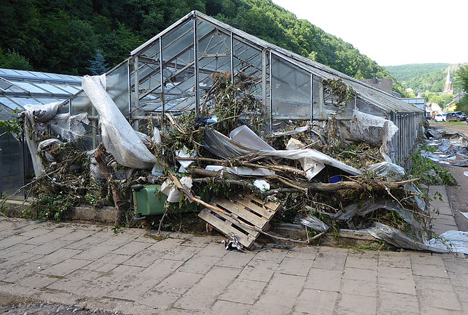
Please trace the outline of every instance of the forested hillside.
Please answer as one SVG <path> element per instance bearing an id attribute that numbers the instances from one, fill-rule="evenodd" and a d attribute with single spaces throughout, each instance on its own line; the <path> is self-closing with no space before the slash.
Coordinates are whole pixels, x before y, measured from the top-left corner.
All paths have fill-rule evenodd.
<path id="1" fill-rule="evenodd" d="M 326 33 L 305 20 L 299 20 L 291 13 L 274 4 L 269 0 L 52 0 L 48 1 L 34 0 L 0 0 L 0 67 L 75 74 L 80 75 L 89 74 L 91 64 L 101 53 L 110 68 L 127 57 L 130 51 L 146 40 L 152 37 L 189 12 L 195 9 L 207 14 L 258 37 L 329 66 L 356 78 L 388 77 L 388 72 L 349 44 L 334 36 Z"/>
<path id="2" fill-rule="evenodd" d="M 412 64 L 396 66 L 390 66 L 384 67 L 406 88 L 411 88 L 416 95 L 419 92 L 424 93 L 425 91 L 434 92 L 443 92 L 447 75 L 447 70 L 450 64 L 444 63 L 432 63 L 430 64 Z M 451 73 L 453 77 L 457 68 L 456 66 L 451 66 Z"/>

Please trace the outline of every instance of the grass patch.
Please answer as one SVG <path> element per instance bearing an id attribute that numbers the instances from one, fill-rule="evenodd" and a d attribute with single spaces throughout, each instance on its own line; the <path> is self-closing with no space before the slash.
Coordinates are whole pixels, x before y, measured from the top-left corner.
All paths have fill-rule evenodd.
<path id="1" fill-rule="evenodd" d="M 466 121 L 454 122 L 456 121 L 452 121 L 450 122 L 439 122 L 437 123 L 441 123 L 443 124 L 455 126 L 466 125 L 467 123 Z"/>

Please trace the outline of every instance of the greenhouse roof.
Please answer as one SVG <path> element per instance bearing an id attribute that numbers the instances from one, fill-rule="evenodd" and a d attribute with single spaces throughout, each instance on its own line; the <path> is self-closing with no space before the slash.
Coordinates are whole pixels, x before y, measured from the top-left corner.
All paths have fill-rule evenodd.
<path id="1" fill-rule="evenodd" d="M 260 50 L 268 50 L 273 54 L 303 70 L 323 79 L 331 79 L 335 80 L 340 79 L 355 90 L 358 95 L 358 98 L 366 103 L 375 107 L 381 111 L 388 113 L 393 112 L 419 112 L 419 109 L 398 99 L 390 94 L 380 90 L 331 68 L 319 63 L 272 44 L 215 19 L 197 11 L 192 11 L 175 23 L 131 52 L 131 56 L 141 55 L 146 50 L 150 48 L 155 42 L 175 29 L 183 26 L 188 21 L 195 18 L 212 25 L 219 31 L 228 34 L 232 34 L 242 39 L 250 44 Z M 198 34 L 198 36 L 203 36 L 203 34 Z"/>
<path id="2" fill-rule="evenodd" d="M 0 107 L 0 111 L 6 109 L 10 111 L 17 109 L 23 109 L 25 105 L 32 104 L 48 104 L 54 102 L 66 100 L 81 90 L 81 77 L 76 76 L 19 70 L 5 69 L 0 69 Z"/>

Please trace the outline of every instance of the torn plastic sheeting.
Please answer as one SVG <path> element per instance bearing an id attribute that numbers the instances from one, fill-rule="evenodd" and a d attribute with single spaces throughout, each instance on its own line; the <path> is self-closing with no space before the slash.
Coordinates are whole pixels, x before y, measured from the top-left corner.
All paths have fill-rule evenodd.
<path id="1" fill-rule="evenodd" d="M 376 175 L 384 177 L 391 180 L 401 180 L 405 174 L 405 169 L 402 167 L 393 163 L 385 162 L 375 164 L 371 165 L 367 168 L 370 171 L 375 173 Z"/>
<path id="2" fill-rule="evenodd" d="M 304 216 L 296 216 L 295 219 L 296 222 L 308 227 L 312 229 L 313 230 L 320 232 L 326 232 L 329 228 L 329 226 L 319 219 L 317 217 L 308 215 L 309 216 L 302 217 Z"/>
<path id="3" fill-rule="evenodd" d="M 415 219 L 412 213 L 408 210 L 400 207 L 399 204 L 393 201 L 386 200 L 382 200 L 378 202 L 371 200 L 367 200 L 366 202 L 360 203 L 350 205 L 344 208 L 344 212 L 342 211 L 337 212 L 333 217 L 333 219 L 346 221 L 356 216 L 364 217 L 368 214 L 380 209 L 386 209 L 384 210 L 394 211 L 401 215 L 404 220 L 409 224 L 415 227 L 415 228 L 422 229 L 422 225 Z"/>
<path id="4" fill-rule="evenodd" d="M 143 169 L 151 169 L 156 162 L 156 158 L 147 148 L 141 139 L 122 114 L 110 96 L 105 90 L 105 75 L 100 76 L 84 76 L 82 82 L 82 86 L 85 92 L 100 115 L 101 135 L 102 141 L 107 151 L 116 159 L 119 164 L 132 168 Z"/>
<path id="5" fill-rule="evenodd" d="M 272 150 L 276 150 L 258 136 L 246 125 L 241 126 L 236 128 L 230 132 L 230 138 L 246 146 L 254 149 L 271 151 Z"/>
<path id="6" fill-rule="evenodd" d="M 25 120 L 24 125 L 25 137 L 30 153 L 34 171 L 36 177 L 40 177 L 44 172 L 44 167 L 38 155 L 38 145 L 36 139 L 35 134 L 41 132 L 36 128 L 41 128 L 43 131 L 47 128 L 41 122 L 46 122 L 53 118 L 56 115 L 60 102 L 55 102 L 45 105 L 24 105 L 25 110 L 22 114 Z"/>
<path id="7" fill-rule="evenodd" d="M 53 119 L 51 119 L 49 124 L 51 129 L 58 135 L 63 139 L 70 142 L 75 142 L 86 134 L 86 130 L 83 124 L 89 125 L 89 121 L 87 112 L 75 115 L 65 114 L 60 114 L 56 115 Z"/>
<path id="8" fill-rule="evenodd" d="M 293 135 L 306 132 L 307 131 L 310 129 L 310 125 L 308 123 L 307 125 L 302 127 L 298 127 L 293 130 L 281 132 L 274 132 L 273 131 L 272 136 L 277 137 L 284 136 Z"/>
<path id="9" fill-rule="evenodd" d="M 253 183 L 254 186 L 258 188 L 261 192 L 264 192 L 270 190 L 270 185 L 267 181 L 263 180 L 256 179 Z"/>
<path id="10" fill-rule="evenodd" d="M 393 137 L 399 129 L 393 122 L 384 118 L 375 115 L 367 114 L 357 110 L 354 110 L 353 114 L 354 118 L 353 122 L 350 126 L 350 131 L 353 136 L 367 143 L 376 145 L 381 144 L 380 151 L 385 161 L 392 162 L 388 155 L 389 149 L 388 147 Z"/>
<path id="11" fill-rule="evenodd" d="M 185 158 L 192 157 L 196 157 L 196 152 L 188 153 L 188 150 L 186 146 L 182 146 L 184 147 L 182 149 L 175 152 L 176 156 Z M 191 161 L 183 160 L 185 161 L 178 160 L 178 161 L 181 166 L 179 169 L 179 173 L 182 173 L 186 171 L 186 167 L 187 168 L 195 161 L 193 160 L 189 160 Z"/>
<path id="12" fill-rule="evenodd" d="M 160 191 L 167 196 L 167 202 L 171 203 L 175 203 L 179 202 L 181 197 L 182 197 L 183 193 L 178 190 L 172 182 L 171 180 L 167 179 L 161 186 L 161 187 Z M 189 191 L 192 187 L 193 185 L 193 181 L 191 177 L 183 177 L 179 180 L 182 186 L 183 187 Z M 189 202 L 193 202 L 190 199 Z"/>
<path id="13" fill-rule="evenodd" d="M 441 250 L 446 249 L 452 252 L 468 254 L 468 232 L 464 231 L 458 231 L 453 230 L 442 233 L 438 238 L 433 238 L 426 243 L 431 247 L 440 248 Z"/>
<path id="14" fill-rule="evenodd" d="M 351 166 L 345 164 L 318 151 L 311 149 L 289 150 L 279 150 L 269 151 L 252 149 L 239 143 L 238 142 L 227 137 L 215 130 L 207 128 L 205 130 L 205 134 L 203 142 L 204 147 L 208 149 L 212 153 L 225 159 L 235 158 L 241 156 L 252 156 L 271 157 L 284 158 L 294 160 L 305 158 L 309 158 L 321 163 L 338 168 L 352 175 L 360 175 L 362 172 Z"/>
<path id="15" fill-rule="evenodd" d="M 209 171 L 214 171 L 216 172 L 221 171 L 225 171 L 228 173 L 237 175 L 242 176 L 271 176 L 275 175 L 275 172 L 264 168 L 235 167 L 228 167 L 216 165 L 208 165 L 205 169 Z"/>
<path id="16" fill-rule="evenodd" d="M 33 105 L 29 104 L 24 106 L 25 110 L 25 114 L 28 118 L 33 119 L 39 122 L 46 122 L 54 118 L 57 114 L 58 109 L 61 103 L 63 102 L 55 102 L 43 105 L 42 104 L 38 105 Z"/>
<path id="17" fill-rule="evenodd" d="M 375 238 L 384 241 L 397 247 L 402 248 L 414 250 L 426 250 L 434 252 L 443 253 L 447 253 L 451 251 L 446 248 L 448 247 L 443 248 L 439 246 L 434 246 L 430 244 L 423 243 L 412 238 L 398 229 L 385 225 L 381 223 L 375 222 L 373 226 L 365 230 Z"/>
<path id="18" fill-rule="evenodd" d="M 310 158 L 300 158 L 302 159 L 298 159 L 302 166 L 304 171 L 306 172 L 306 176 L 308 180 L 310 180 L 314 177 L 322 170 L 325 168 L 325 165 L 314 160 Z M 303 145 L 299 140 L 292 138 L 288 141 L 288 143 L 286 147 L 287 150 L 297 150 L 304 146 Z"/>

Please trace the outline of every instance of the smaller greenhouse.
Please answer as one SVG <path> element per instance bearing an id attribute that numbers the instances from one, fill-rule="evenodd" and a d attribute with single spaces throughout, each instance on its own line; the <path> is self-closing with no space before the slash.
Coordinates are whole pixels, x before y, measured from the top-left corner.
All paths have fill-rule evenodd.
<path id="1" fill-rule="evenodd" d="M 191 111 L 202 112 L 205 107 L 214 106 L 208 96 L 213 84 L 214 74 L 224 74 L 233 82 L 243 82 L 244 91 L 255 97 L 262 105 L 257 114 L 261 113 L 267 133 L 277 131 L 284 127 L 284 122 L 295 121 L 323 122 L 332 119 L 347 125 L 346 129 L 359 129 L 359 137 L 382 142 L 384 132 L 388 137 L 388 156 L 393 162 L 404 164 L 417 139 L 424 116 L 422 111 L 386 93 L 316 62 L 276 46 L 216 20 L 197 11 L 193 11 L 156 36 L 132 51 L 129 58 L 106 74 L 106 90 L 124 116 L 129 120 L 136 130 L 152 119 L 163 123 L 168 113 L 174 116 Z M 87 113 L 95 126 L 96 112 L 86 93 L 82 91 L 70 99 L 59 109 L 59 113 Z M 96 147 L 96 128 L 89 128 L 84 143 L 87 148 Z M 361 124 L 364 120 L 367 125 L 353 125 L 353 121 Z"/>
<path id="2" fill-rule="evenodd" d="M 14 111 L 22 111 L 26 105 L 35 104 L 43 105 L 55 102 L 62 102 L 81 90 L 81 78 L 76 76 L 63 75 L 39 72 L 5 69 L 0 69 L 0 120 L 4 121 L 13 119 L 17 117 Z M 30 155 L 27 148 L 23 140 L 17 138 L 22 136 L 7 132 L 0 128 L 0 165 L 2 166 L 0 170 L 0 194 L 11 194 L 33 177 Z"/>

